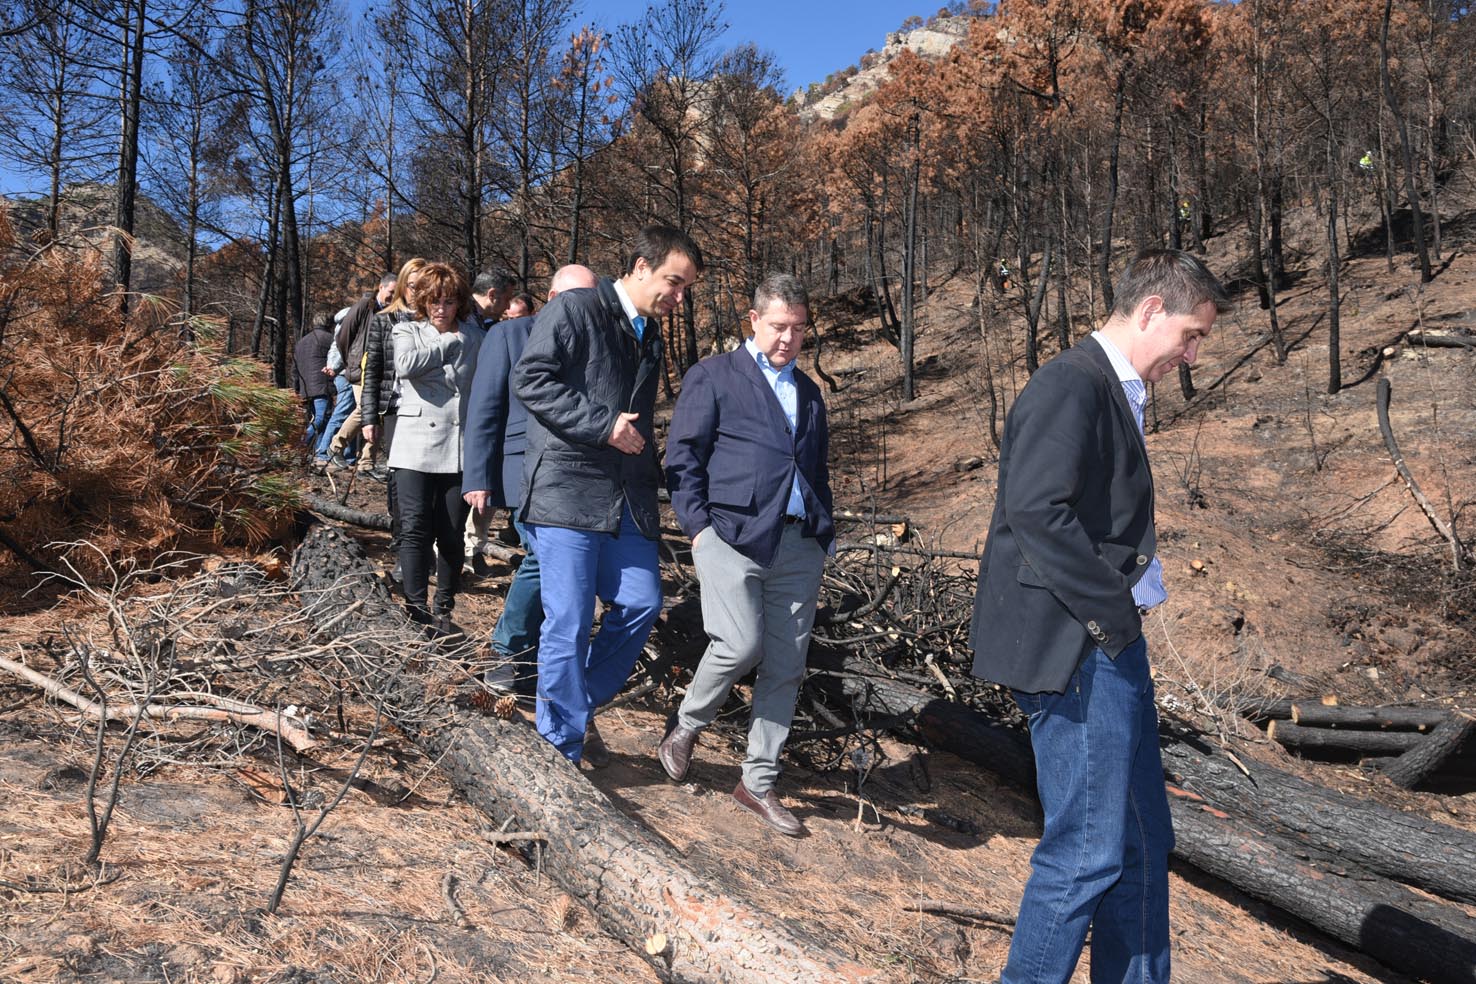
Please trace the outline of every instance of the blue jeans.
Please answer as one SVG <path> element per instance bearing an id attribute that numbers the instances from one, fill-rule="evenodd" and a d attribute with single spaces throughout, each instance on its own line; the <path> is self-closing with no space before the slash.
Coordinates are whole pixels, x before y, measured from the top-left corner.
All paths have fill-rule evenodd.
<path id="1" fill-rule="evenodd" d="M 539 559 L 526 527 L 514 516 L 514 525 L 526 553 L 507 590 L 503 609 L 490 639 L 491 650 L 511 669 L 508 677 L 514 692 L 524 693 L 536 676 L 536 659 L 540 633 L 544 618 L 541 596 L 541 583 Z"/>
<path id="2" fill-rule="evenodd" d="M 327 459 L 332 438 L 339 430 L 344 422 L 354 410 L 355 402 L 351 385 L 341 372 L 334 377 L 336 401 L 327 425 L 320 435 L 315 449 L 316 457 Z M 345 454 L 346 460 L 352 460 L 347 448 Z"/>
<path id="3" fill-rule="evenodd" d="M 612 700 L 625 683 L 662 608 L 657 543 L 642 535 L 625 507 L 618 535 L 528 524 L 525 528 L 539 559 L 544 619 L 539 638 L 536 722 L 539 733 L 571 761 L 580 761 L 585 733 L 595 708 Z M 598 634 L 590 641 L 596 595 L 608 605 Z"/>
<path id="4" fill-rule="evenodd" d="M 1174 843 L 1158 741 L 1157 718 L 1145 642 L 1141 637 L 1112 660 L 1096 648 L 1082 661 L 1063 694 L 1015 692 L 1015 698 L 1029 720 L 1045 829 L 1035 852 L 1001 984 L 1066 984 L 1078 960 L 1090 925 L 1092 932 L 1090 979 L 1095 984 L 1167 984 L 1170 974 L 1167 861 Z"/>
<path id="5" fill-rule="evenodd" d="M 320 395 L 309 399 L 305 401 L 309 419 L 304 441 L 307 447 L 314 449 L 324 431 L 329 414 L 329 399 L 327 395 Z"/>

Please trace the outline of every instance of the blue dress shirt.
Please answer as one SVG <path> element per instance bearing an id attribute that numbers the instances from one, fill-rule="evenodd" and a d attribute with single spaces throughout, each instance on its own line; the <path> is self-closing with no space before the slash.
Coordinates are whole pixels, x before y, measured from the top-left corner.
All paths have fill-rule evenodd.
<path id="1" fill-rule="evenodd" d="M 790 426 L 791 446 L 789 450 L 792 456 L 794 432 L 797 425 L 797 390 L 793 377 L 794 366 L 792 362 L 780 368 L 774 368 L 750 337 L 745 343 L 745 348 L 754 358 L 763 375 L 777 398 Z M 796 468 L 785 515 L 803 519 L 806 513 Z"/>

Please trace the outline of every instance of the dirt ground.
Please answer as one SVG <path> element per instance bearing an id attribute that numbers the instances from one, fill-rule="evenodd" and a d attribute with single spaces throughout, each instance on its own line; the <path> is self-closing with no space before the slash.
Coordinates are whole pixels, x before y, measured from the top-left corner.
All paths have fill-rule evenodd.
<path id="1" fill-rule="evenodd" d="M 1476 254 L 1470 213 L 1446 223 L 1448 268 L 1421 292 L 1404 255 L 1391 275 L 1380 250 L 1353 258 L 1344 273 L 1343 392 L 1326 396 L 1327 337 L 1314 216 L 1289 223 L 1299 279 L 1280 299 L 1289 358 L 1276 366 L 1253 294 L 1217 327 L 1194 374 L 1200 395 L 1188 407 L 1171 379 L 1155 388 L 1149 448 L 1155 464 L 1159 537 L 1171 598 L 1147 627 L 1165 714 L 1189 713 L 1209 695 L 1336 693 L 1345 703 L 1476 701 L 1473 581 L 1449 573 L 1448 553 L 1395 475 L 1374 416 L 1378 373 L 1392 381 L 1392 428 L 1426 496 L 1465 533 L 1476 477 L 1476 352 L 1447 349 L 1381 351 L 1413 325 L 1476 327 Z M 362 778 L 303 851 L 276 916 L 263 913 L 294 825 L 268 744 L 232 748 L 206 725 L 161 727 L 147 739 L 148 774 L 130 774 L 102 855 L 111 881 L 93 886 L 71 868 L 88 846 L 82 795 L 92 755 L 91 726 L 26 685 L 0 678 L 0 981 L 347 982 L 658 980 L 653 971 L 540 872 L 535 854 L 491 847 L 479 835 L 487 824 L 406 741 L 390 731 L 367 757 Z M 1013 916 L 1040 824 L 1034 798 L 947 754 L 888 740 L 860 786 L 843 742 L 794 747 L 780 790 L 811 833 L 790 841 L 752 822 L 726 795 L 738 779 L 744 726 L 741 693 L 702 742 L 688 783 L 667 782 L 653 754 L 674 694 L 662 691 L 601 716 L 614 764 L 587 777 L 697 868 L 726 872 L 736 895 L 900 982 L 993 981 L 1008 950 L 1007 925 L 907 911 L 927 899 Z M 902 405 L 895 351 L 862 325 L 825 323 L 824 366 L 843 386 L 830 396 L 837 504 L 908 514 L 914 543 L 970 552 L 981 546 L 993 501 L 994 453 L 980 365 L 989 355 L 965 284 L 934 284 L 918 340 L 918 399 Z M 1172 881 L 1176 979 L 1184 981 L 1331 984 L 1405 979 L 1208 876 L 1177 866 Z M 1304 763 L 1237 724 L 1240 749 L 1326 782 L 1476 831 L 1476 782 L 1454 783 L 1438 792 L 1401 793 L 1357 763 Z M 47 607 L 24 601 L 0 627 L 0 652 L 12 657 L 70 623 L 103 634 L 101 615 L 69 597 Z M 368 724 L 362 708 L 350 710 L 347 731 L 288 770 L 293 785 L 332 798 L 356 758 Z M 493 625 L 511 569 L 498 563 L 488 578 L 469 580 L 456 620 L 479 638 Z M 1293 686 L 1267 678 L 1274 665 L 1303 678 Z M 369 506 L 381 487 L 365 484 L 350 500 Z M 447 876 L 465 920 L 460 926 L 446 899 Z M 384 535 L 361 533 L 382 564 Z M 1002 370 L 1008 387 L 1025 384 L 1019 365 Z M 1213 266 L 1233 245 L 1211 243 Z"/>

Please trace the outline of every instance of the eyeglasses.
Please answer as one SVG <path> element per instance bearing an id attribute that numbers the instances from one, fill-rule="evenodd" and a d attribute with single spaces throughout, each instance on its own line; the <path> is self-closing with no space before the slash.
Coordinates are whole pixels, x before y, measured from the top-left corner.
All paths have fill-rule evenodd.
<path id="1" fill-rule="evenodd" d="M 783 324 L 771 322 L 765 322 L 766 326 L 771 330 L 780 335 L 788 333 L 800 338 L 805 335 L 808 329 L 808 323 L 803 323 Z"/>
<path id="2" fill-rule="evenodd" d="M 435 308 L 439 308 L 448 307 L 455 308 L 459 306 L 458 300 L 454 299 L 439 298 L 437 299 L 431 299 L 426 301 L 427 310 Z"/>

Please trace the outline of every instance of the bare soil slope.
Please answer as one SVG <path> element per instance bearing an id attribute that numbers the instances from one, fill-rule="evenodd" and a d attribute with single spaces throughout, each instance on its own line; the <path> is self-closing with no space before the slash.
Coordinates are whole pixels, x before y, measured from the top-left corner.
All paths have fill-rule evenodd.
<path id="1" fill-rule="evenodd" d="M 1410 466 L 1436 507 L 1459 518 L 1476 484 L 1476 351 L 1384 349 L 1415 324 L 1476 325 L 1476 235 L 1469 212 L 1446 223 L 1446 270 L 1421 290 L 1402 256 L 1391 275 L 1381 253 L 1353 258 L 1344 276 L 1344 391 L 1326 396 L 1325 300 L 1312 222 L 1292 237 L 1299 280 L 1281 297 L 1289 360 L 1276 366 L 1253 295 L 1219 325 L 1194 374 L 1200 393 L 1188 406 L 1174 385 L 1158 385 L 1152 411 L 1160 538 L 1172 598 L 1148 628 L 1166 713 L 1193 711 L 1214 695 L 1336 692 L 1347 702 L 1473 700 L 1472 582 L 1449 574 L 1441 544 L 1396 479 L 1374 419 L 1375 378 L 1382 371 L 1393 383 L 1393 425 Z M 13 680 L 0 679 L 0 981 L 649 981 L 658 977 L 538 873 L 535 857 L 488 846 L 478 834 L 485 821 L 392 731 L 372 750 L 360 781 L 305 852 L 277 917 L 262 915 L 291 826 L 270 744 L 201 756 L 206 729 L 163 728 L 149 741 L 147 774 L 131 773 L 103 856 L 118 879 L 89 889 L 61 869 L 86 849 L 81 790 L 91 761 L 90 726 Z M 746 900 L 902 982 L 990 981 L 1008 948 L 1008 926 L 906 911 L 908 904 L 936 899 L 1012 916 L 1040 825 L 1033 798 L 952 757 L 889 739 L 870 746 L 866 771 L 857 772 L 854 740 L 795 742 L 781 790 L 811 833 L 790 841 L 757 825 L 726 796 L 739 777 L 745 712 L 739 692 L 720 725 L 704 736 L 689 782 L 670 784 L 652 755 L 677 690 L 668 687 L 601 717 L 615 763 L 588 778 L 697 867 L 724 873 Z M 825 367 L 844 387 L 829 397 L 837 447 L 836 496 L 842 504 L 911 516 L 913 542 L 963 551 L 979 548 L 993 502 L 993 452 L 981 365 L 987 351 L 965 285 L 934 283 L 919 339 L 919 399 L 900 405 L 896 353 L 867 324 L 826 323 Z M 1173 882 L 1176 978 L 1204 982 L 1372 982 L 1404 978 L 1213 880 L 1180 867 Z M 1438 792 L 1404 793 L 1357 765 L 1303 763 L 1258 739 L 1254 729 L 1223 722 L 1240 733 L 1239 748 L 1332 784 L 1476 831 L 1476 796 L 1470 783 Z M 327 684 L 301 696 L 339 737 L 288 770 L 293 785 L 331 797 L 353 763 L 371 715 L 351 705 L 341 731 Z M 71 624 L 104 637 L 103 617 L 74 600 L 4 625 L 0 645 L 9 656 Z M 457 620 L 480 636 L 493 625 L 510 570 L 502 565 L 469 586 Z M 1265 675 L 1275 664 L 1305 678 L 1290 690 Z M 466 924 L 459 925 L 444 896 L 448 872 Z M 1215 241 L 1210 258 L 1223 273 L 1233 243 Z M 1017 363 L 994 366 L 1016 389 L 1025 379 Z M 350 501 L 372 506 L 380 487 L 365 484 Z M 983 467 L 956 470 L 957 460 L 980 456 Z"/>

